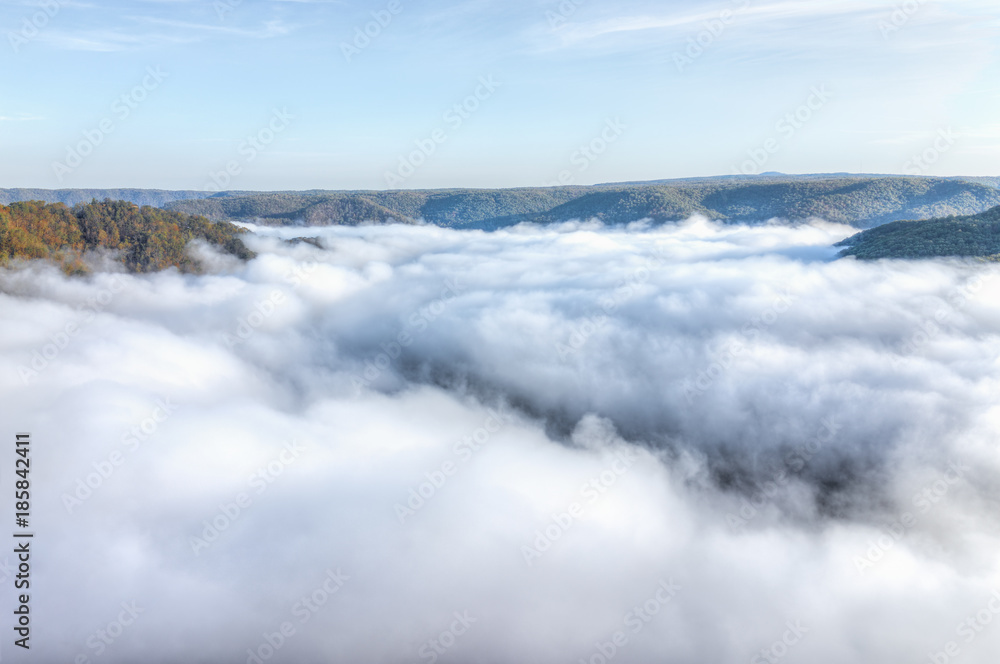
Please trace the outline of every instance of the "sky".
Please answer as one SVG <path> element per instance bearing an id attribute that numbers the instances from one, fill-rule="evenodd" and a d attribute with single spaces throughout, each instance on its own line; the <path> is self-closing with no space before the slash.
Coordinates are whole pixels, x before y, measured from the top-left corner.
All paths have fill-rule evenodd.
<path id="1" fill-rule="evenodd" d="M 0 68 L 0 187 L 222 189 L 366 189 L 542 186 L 737 174 L 847 172 L 996 176 L 1000 154 L 999 21 L 993 0 L 893 1 L 722 0 L 718 1 L 470 0 L 460 2 L 251 0 L 37 1 L 0 1 Z"/>

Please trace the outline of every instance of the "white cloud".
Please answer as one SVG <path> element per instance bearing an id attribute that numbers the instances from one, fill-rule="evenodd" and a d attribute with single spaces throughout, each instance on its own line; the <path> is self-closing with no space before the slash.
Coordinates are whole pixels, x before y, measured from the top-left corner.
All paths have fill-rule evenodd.
<path id="1" fill-rule="evenodd" d="M 264 236 L 252 241 L 261 257 L 227 273 L 197 277 L 168 274 L 70 279 L 38 266 L 0 273 L 0 305 L 9 324 L 0 333 L 0 394 L 9 426 L 35 435 L 36 619 L 61 637 L 33 642 L 37 659 L 70 661 L 80 652 L 97 659 L 86 638 L 118 617 L 121 603 L 135 601 L 145 612 L 106 648 L 99 661 L 243 661 L 287 620 L 296 628 L 278 652 L 287 661 L 421 661 L 420 649 L 466 612 L 476 620 L 440 661 L 573 661 L 590 656 L 620 629 L 629 636 L 614 661 L 749 661 L 799 621 L 806 630 L 787 656 L 813 662 L 919 660 L 955 638 L 955 625 L 984 607 L 996 586 L 998 456 L 995 449 L 1000 346 L 997 267 L 946 261 L 914 263 L 832 261 L 831 243 L 852 231 L 835 225 L 722 227 L 696 219 L 680 226 L 626 231 L 586 223 L 485 233 L 414 227 L 260 230 L 266 236 L 317 235 L 329 249 Z M 61 499 L 117 450 L 125 459 L 70 516 Z M 191 542 L 243 492 L 252 500 L 207 549 L 194 556 Z M 337 569 L 351 578 L 302 624 L 295 609 Z M 627 621 L 666 578 L 681 587 L 637 633 Z M 993 635 L 960 645 L 965 663 L 993 662 Z M 17 372 L 50 344 L 64 346 L 25 386 Z M 881 532 L 906 511 L 918 517 L 897 541 Z M 401 525 L 398 508 L 413 492 L 426 495 Z M 522 547 L 543 548 L 546 529 L 558 535 L 529 567 Z M 746 498 L 758 505 L 742 526 L 732 525 Z M 938 500 L 925 512 L 912 499 L 927 488 Z M 968 466 L 954 482 L 942 479 L 955 462 Z M 126 441 L 134 427 L 145 437 L 132 451 Z M 581 515 L 563 529 L 564 518 L 575 502 Z M 292 438 L 301 442 L 298 457 L 283 451 Z M 156 423 L 157 403 L 176 407 Z M 71 321 L 80 328 L 64 341 L 59 335 Z M 858 558 L 882 557 L 860 572 Z M 101 312 L 85 320 L 90 297 Z M 771 496 L 758 500 L 785 468 Z"/>

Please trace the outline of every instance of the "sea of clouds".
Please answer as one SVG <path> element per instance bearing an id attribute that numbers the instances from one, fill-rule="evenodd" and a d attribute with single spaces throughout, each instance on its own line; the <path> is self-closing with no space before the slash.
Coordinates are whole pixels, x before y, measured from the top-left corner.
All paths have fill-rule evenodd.
<path id="1" fill-rule="evenodd" d="M 610 228 L 584 223 L 478 232 L 419 226 L 252 229 L 247 242 L 260 256 L 243 265 L 198 246 L 208 275 L 102 273 L 74 279 L 40 263 L 0 272 L 0 412 L 6 433 L 32 432 L 32 662 L 454 662 L 458 663 L 951 662 L 994 664 L 1000 643 L 1000 359 L 1000 265 L 951 260 L 862 262 L 838 258 L 831 245 L 854 231 L 834 224 L 723 226 L 696 218 L 680 225 Z M 4 625 L 13 624 L 15 554 L 0 554 Z M 7 626 L 0 647 L 5 661 L 29 661 Z M 12 492 L 14 451 L 5 447 L 0 490 Z"/>

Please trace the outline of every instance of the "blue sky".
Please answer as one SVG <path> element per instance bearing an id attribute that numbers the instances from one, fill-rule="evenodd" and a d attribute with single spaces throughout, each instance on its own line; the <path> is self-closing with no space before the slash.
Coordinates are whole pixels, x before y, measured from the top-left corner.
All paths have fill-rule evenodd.
<path id="1" fill-rule="evenodd" d="M 0 187 L 150 187 L 180 189 L 353 189 L 537 186 L 564 182 L 575 184 L 773 171 L 793 173 L 851 171 L 940 175 L 1000 175 L 1000 21 L 996 1 L 760 0 L 681 1 L 599 0 L 338 1 L 166 0 L 91 2 L 0 2 L 3 42 L 0 46 Z"/>

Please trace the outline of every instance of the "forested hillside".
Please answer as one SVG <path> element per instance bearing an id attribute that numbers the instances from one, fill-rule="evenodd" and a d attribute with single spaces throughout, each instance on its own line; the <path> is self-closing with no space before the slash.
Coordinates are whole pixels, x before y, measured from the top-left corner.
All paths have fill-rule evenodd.
<path id="1" fill-rule="evenodd" d="M 351 225 L 388 222 L 413 223 L 420 219 L 437 225 L 453 227 L 472 227 L 504 225 L 543 214 L 592 190 L 587 187 L 562 187 L 495 190 L 464 190 L 270 193 L 230 196 L 169 203 L 167 208 L 221 220 L 254 219 L 278 225 L 295 222 L 311 225 Z"/>
<path id="2" fill-rule="evenodd" d="M 142 189 L 76 190 L 0 189 L 0 204 L 29 200 L 75 204 L 108 198 L 206 216 L 214 220 L 257 220 L 264 224 L 349 225 L 391 222 L 410 223 L 421 221 L 446 227 L 495 229 L 526 221 L 544 223 L 596 218 L 615 225 L 648 218 L 658 222 L 677 221 L 699 213 L 724 222 L 758 223 L 775 217 L 795 221 L 816 217 L 867 228 L 893 221 L 976 214 L 1000 204 L 1000 177 L 962 177 L 946 178 L 839 174 L 787 175 L 775 173 L 756 176 L 728 176 L 581 186 L 481 190 L 467 189 L 381 191 L 338 191 L 320 190 L 273 192 L 226 191 L 222 192 L 147 190 Z"/>
<path id="3" fill-rule="evenodd" d="M 183 271 L 198 271 L 198 266 L 187 253 L 187 244 L 194 239 L 202 239 L 235 256 L 245 259 L 253 256 L 239 237 L 244 231 L 228 223 L 213 222 L 205 218 L 148 207 L 140 207 L 128 202 L 108 200 L 68 207 L 61 203 L 47 204 L 38 201 L 13 203 L 7 206 L 0 205 L 0 264 L 6 265 L 15 258 L 56 260 L 69 273 L 87 271 L 81 258 L 84 252 L 101 248 L 115 251 L 123 265 L 131 272 L 151 272 L 175 266 Z"/>
<path id="4" fill-rule="evenodd" d="M 895 222 L 862 232 L 843 241 L 838 245 L 848 247 L 841 254 L 865 259 L 896 258 L 919 258 L 953 256 L 958 257 L 991 257 L 1000 255 L 1000 206 L 981 214 L 965 216 L 954 216 L 938 219 Z"/>
<path id="5" fill-rule="evenodd" d="M 15 202 L 40 201 L 48 203 L 62 203 L 71 206 L 96 200 L 123 200 L 142 206 L 162 207 L 167 203 L 178 200 L 188 200 L 208 197 L 216 194 L 210 191 L 189 190 L 173 191 L 168 190 L 124 188 L 114 189 L 37 189 L 11 188 L 9 189 L 0 189 L 0 204 L 5 205 Z"/>
<path id="6" fill-rule="evenodd" d="M 272 193 L 236 194 L 167 203 L 166 208 L 220 220 L 255 219 L 266 224 L 303 223 L 309 225 L 348 224 L 422 221 L 447 227 L 496 229 L 522 222 L 552 223 L 576 219 L 598 219 L 615 225 L 647 218 L 659 223 L 682 220 L 696 213 L 725 222 L 757 223 L 776 218 L 798 221 L 816 217 L 865 228 L 901 219 L 922 219 L 981 212 L 1000 204 L 1000 190 L 990 184 L 954 179 L 911 177 L 785 177 L 703 179 L 652 184 L 637 184 L 495 190 L 464 190 Z"/>

